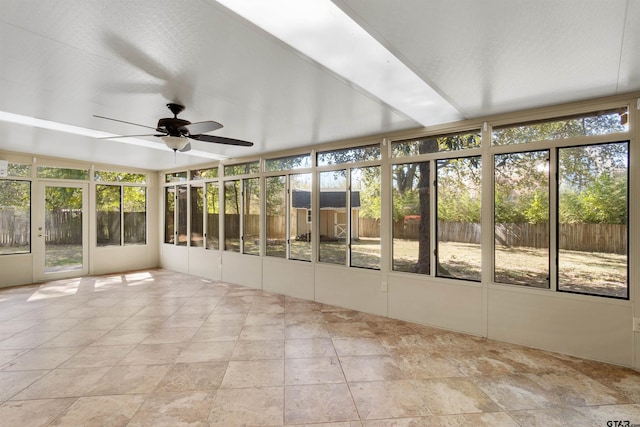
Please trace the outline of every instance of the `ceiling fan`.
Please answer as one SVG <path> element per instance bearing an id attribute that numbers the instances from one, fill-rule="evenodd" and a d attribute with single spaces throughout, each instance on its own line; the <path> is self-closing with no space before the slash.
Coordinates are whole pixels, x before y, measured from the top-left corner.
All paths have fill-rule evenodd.
<path id="1" fill-rule="evenodd" d="M 177 151 L 185 152 L 191 149 L 190 139 L 206 142 L 248 147 L 254 146 L 252 142 L 229 138 L 204 134 L 219 129 L 224 125 L 214 121 L 207 121 L 192 123 L 186 120 L 178 118 L 177 115 L 186 108 L 182 105 L 174 103 L 165 104 L 174 115 L 174 118 L 161 118 L 155 128 L 112 118 L 96 115 L 93 117 L 120 122 L 155 130 L 157 133 L 138 135 L 127 135 L 99 139 L 109 139 L 127 137 L 136 137 L 153 136 L 161 138 L 168 148 Z"/>

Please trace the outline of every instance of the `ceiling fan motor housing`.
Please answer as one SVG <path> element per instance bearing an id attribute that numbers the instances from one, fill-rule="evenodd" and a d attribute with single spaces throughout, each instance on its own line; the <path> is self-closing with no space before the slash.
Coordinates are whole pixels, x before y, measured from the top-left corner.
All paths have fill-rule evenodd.
<path id="1" fill-rule="evenodd" d="M 170 136 L 180 137 L 181 136 L 188 136 L 188 129 L 180 129 L 184 126 L 191 124 L 189 121 L 177 118 L 161 118 L 158 122 L 156 131 L 166 133 Z"/>

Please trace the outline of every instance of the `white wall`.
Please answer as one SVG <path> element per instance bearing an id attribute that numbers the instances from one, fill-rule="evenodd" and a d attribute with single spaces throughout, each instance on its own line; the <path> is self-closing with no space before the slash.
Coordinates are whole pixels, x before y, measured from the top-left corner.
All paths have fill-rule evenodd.
<path id="1" fill-rule="evenodd" d="M 0 288 L 5 287 L 33 283 L 33 258 L 32 254 L 17 254 L 15 255 L 4 255 L 0 256 Z"/>

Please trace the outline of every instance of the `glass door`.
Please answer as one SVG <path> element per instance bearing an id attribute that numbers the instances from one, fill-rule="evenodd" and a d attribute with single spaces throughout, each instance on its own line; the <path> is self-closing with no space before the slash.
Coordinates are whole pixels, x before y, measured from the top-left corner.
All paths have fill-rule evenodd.
<path id="1" fill-rule="evenodd" d="M 87 253 L 88 227 L 88 218 L 86 214 L 87 202 L 87 183 L 57 183 L 39 182 L 39 216 L 36 226 L 36 262 L 36 275 L 39 280 L 46 280 L 79 276 L 88 274 Z"/>

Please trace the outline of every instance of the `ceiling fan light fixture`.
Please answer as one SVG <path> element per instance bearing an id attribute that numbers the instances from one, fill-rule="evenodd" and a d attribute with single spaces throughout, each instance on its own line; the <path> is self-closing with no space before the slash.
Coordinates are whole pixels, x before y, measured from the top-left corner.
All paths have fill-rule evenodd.
<path id="1" fill-rule="evenodd" d="M 165 142 L 166 146 L 175 151 L 177 150 L 181 150 L 189 143 L 188 138 L 184 137 L 166 136 L 162 136 L 161 139 Z"/>

